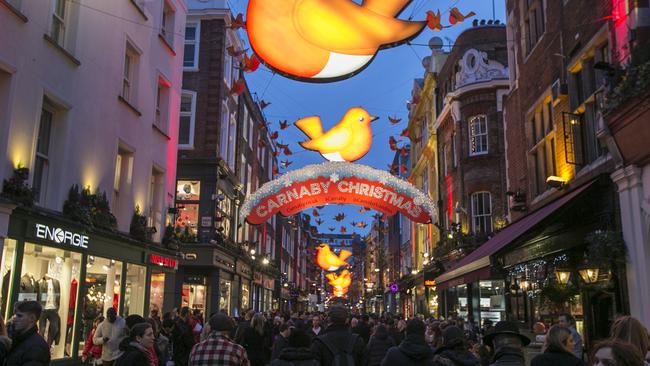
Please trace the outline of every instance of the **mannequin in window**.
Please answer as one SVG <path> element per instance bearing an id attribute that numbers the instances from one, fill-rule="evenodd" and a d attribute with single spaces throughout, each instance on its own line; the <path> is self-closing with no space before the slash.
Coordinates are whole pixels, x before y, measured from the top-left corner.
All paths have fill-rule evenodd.
<path id="1" fill-rule="evenodd" d="M 39 288 L 39 284 L 35 279 L 32 273 L 27 272 L 21 276 L 20 283 L 20 290 L 18 300 L 20 301 L 27 300 L 31 300 L 36 301 L 38 297 Z"/>
<path id="2" fill-rule="evenodd" d="M 47 335 L 46 340 L 49 346 L 54 342 L 57 344 L 59 343 L 61 326 L 61 320 L 58 312 L 60 304 L 60 297 L 61 293 L 59 281 L 48 274 L 45 274 L 38 284 L 40 290 L 39 295 L 39 301 L 44 308 L 39 321 L 39 331 L 42 336 L 44 336 L 47 329 Z"/>

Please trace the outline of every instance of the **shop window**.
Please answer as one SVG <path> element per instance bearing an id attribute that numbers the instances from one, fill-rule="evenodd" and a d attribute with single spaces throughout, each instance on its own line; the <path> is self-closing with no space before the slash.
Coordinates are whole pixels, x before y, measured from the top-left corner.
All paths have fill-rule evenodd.
<path id="1" fill-rule="evenodd" d="M 147 219 L 148 221 L 147 226 L 154 229 L 153 242 L 159 242 L 161 238 L 163 215 L 164 173 L 153 166 L 150 180 L 149 199 L 149 206 L 147 214 Z"/>
<path id="2" fill-rule="evenodd" d="M 199 61 L 200 30 L 200 22 L 195 23 L 187 23 L 185 30 L 184 55 L 183 66 L 185 71 L 193 71 L 198 69 Z"/>
<path id="3" fill-rule="evenodd" d="M 472 220 L 472 229 L 474 233 L 492 233 L 492 217 L 491 194 L 488 192 L 478 192 L 471 195 Z"/>
<path id="4" fill-rule="evenodd" d="M 227 314 L 231 314 L 231 306 L 230 302 L 232 282 L 227 280 L 220 280 L 220 294 L 219 307 L 219 311 L 224 312 Z"/>
<path id="5" fill-rule="evenodd" d="M 469 132 L 470 156 L 481 155 L 488 153 L 488 139 L 487 116 L 483 115 L 475 116 L 469 119 Z"/>
<path id="6" fill-rule="evenodd" d="M 181 99 L 179 123 L 179 139 L 178 141 L 179 149 L 192 149 L 194 142 L 196 107 L 196 92 L 183 90 Z"/>
<path id="7" fill-rule="evenodd" d="M 124 297 L 123 317 L 131 314 L 144 315 L 144 300 L 146 281 L 146 267 L 133 264 L 127 264 L 126 279 Z"/>
<path id="8" fill-rule="evenodd" d="M 505 299 L 504 292 L 505 283 L 502 281 L 479 281 L 480 295 L 480 304 L 479 302 L 481 320 L 490 319 L 495 323 L 502 320 L 505 320 Z"/>
<path id="9" fill-rule="evenodd" d="M 2 315 L 4 319 L 8 319 L 9 308 L 11 307 L 9 303 L 12 294 L 11 285 L 13 282 L 13 278 L 11 269 L 15 266 L 16 245 L 16 241 L 12 239 L 5 239 L 3 249 L 1 261 L 2 265 L 0 269 L 0 273 L 2 276 L 2 282 L 0 283 L 1 305 L 1 310 L 0 315 Z"/>
<path id="10" fill-rule="evenodd" d="M 150 307 L 149 312 L 150 314 L 156 310 L 159 316 L 163 314 L 165 283 L 165 272 L 153 270 L 151 274 L 150 297 Z"/>
<path id="11" fill-rule="evenodd" d="M 52 360 L 70 357 L 72 333 L 76 311 L 76 300 L 78 295 L 81 254 L 44 246 L 26 243 L 24 252 L 20 282 L 17 299 L 18 301 L 29 300 L 41 302 L 43 309 L 38 325 L 39 332 L 50 346 Z"/>
<path id="12" fill-rule="evenodd" d="M 231 222 L 233 215 L 233 206 L 232 199 L 225 194 L 220 188 L 217 193 L 217 200 L 215 220 L 215 225 L 218 231 L 225 237 L 230 238 L 232 233 L 231 232 L 232 225 Z"/>
<path id="13" fill-rule="evenodd" d="M 41 204 L 45 203 L 47 192 L 49 174 L 50 174 L 51 157 L 52 127 L 55 111 L 54 106 L 50 103 L 48 98 L 44 98 L 37 139 L 34 165 L 33 186 L 36 196 L 36 201 Z"/>
<path id="14" fill-rule="evenodd" d="M 205 311 L 206 289 L 206 285 L 194 284 L 189 284 L 185 283 L 187 284 L 183 284 L 182 291 L 182 300 L 181 307 L 188 307 L 194 310 L 198 310 L 204 313 Z"/>
<path id="15" fill-rule="evenodd" d="M 189 232 L 190 235 L 196 236 L 198 231 L 199 209 L 200 191 L 201 181 L 177 180 L 176 207 L 178 210 L 175 227 L 182 229 L 181 230 Z"/>

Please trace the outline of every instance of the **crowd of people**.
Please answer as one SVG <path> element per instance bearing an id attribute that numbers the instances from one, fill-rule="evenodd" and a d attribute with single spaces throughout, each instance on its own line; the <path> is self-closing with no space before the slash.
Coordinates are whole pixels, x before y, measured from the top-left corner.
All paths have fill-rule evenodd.
<path id="1" fill-rule="evenodd" d="M 381 316 L 351 315 L 345 306 L 331 306 L 326 313 L 298 313 L 282 316 L 278 313 L 257 313 L 249 310 L 242 319 L 235 319 L 222 312 L 212 314 L 206 322 L 202 314 L 186 307 L 160 315 L 157 311 L 152 311 L 148 318 L 132 314 L 122 319 L 114 308 L 109 308 L 104 315 L 96 319 L 81 351 L 81 359 L 85 364 L 109 366 L 306 366 L 401 366 L 418 365 L 453 366 L 517 366 L 521 365 L 544 366 L 578 366 L 587 364 L 597 366 L 645 366 L 650 358 L 650 338 L 646 329 L 636 318 L 622 315 L 613 322 L 610 338 L 593 345 L 588 356 L 584 353 L 583 342 L 570 315 L 561 315 L 549 329 L 541 321 L 533 327 L 533 339 L 521 333 L 518 322 L 503 321 L 493 324 L 488 319 L 481 327 L 461 319 L 426 319 L 422 316 L 405 319 L 398 315 L 385 314 Z M 13 317 L 6 323 L 0 320 L 0 366 L 38 366 L 50 364 L 50 349 L 38 330 L 37 324 L 43 310 L 37 301 L 22 301 L 15 304 Z M 534 358 L 526 351 L 531 343 L 541 346 Z"/>

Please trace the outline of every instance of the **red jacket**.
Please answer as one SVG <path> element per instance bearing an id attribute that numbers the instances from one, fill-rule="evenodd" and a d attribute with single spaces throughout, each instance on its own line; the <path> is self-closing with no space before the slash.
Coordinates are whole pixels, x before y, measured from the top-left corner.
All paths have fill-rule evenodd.
<path id="1" fill-rule="evenodd" d="M 96 329 L 97 328 L 93 328 L 90 332 L 87 340 L 86 340 L 84 348 L 82 354 L 83 355 L 89 356 L 89 351 L 91 356 L 95 359 L 101 359 L 102 349 L 102 345 L 97 345 L 93 344 L 93 339 Z"/>

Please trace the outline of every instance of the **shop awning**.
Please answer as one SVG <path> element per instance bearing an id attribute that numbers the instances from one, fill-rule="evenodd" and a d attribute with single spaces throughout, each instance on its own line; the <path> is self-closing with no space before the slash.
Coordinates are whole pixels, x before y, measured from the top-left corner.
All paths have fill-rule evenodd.
<path id="1" fill-rule="evenodd" d="M 593 182 L 585 185 L 539 209 L 505 228 L 475 250 L 455 264 L 452 268 L 436 278 L 437 288 L 439 290 L 445 289 L 451 286 L 455 286 L 470 283 L 482 279 L 487 279 L 490 275 L 490 257 L 510 243 L 520 237 L 543 220 L 575 198 L 593 184 Z"/>

